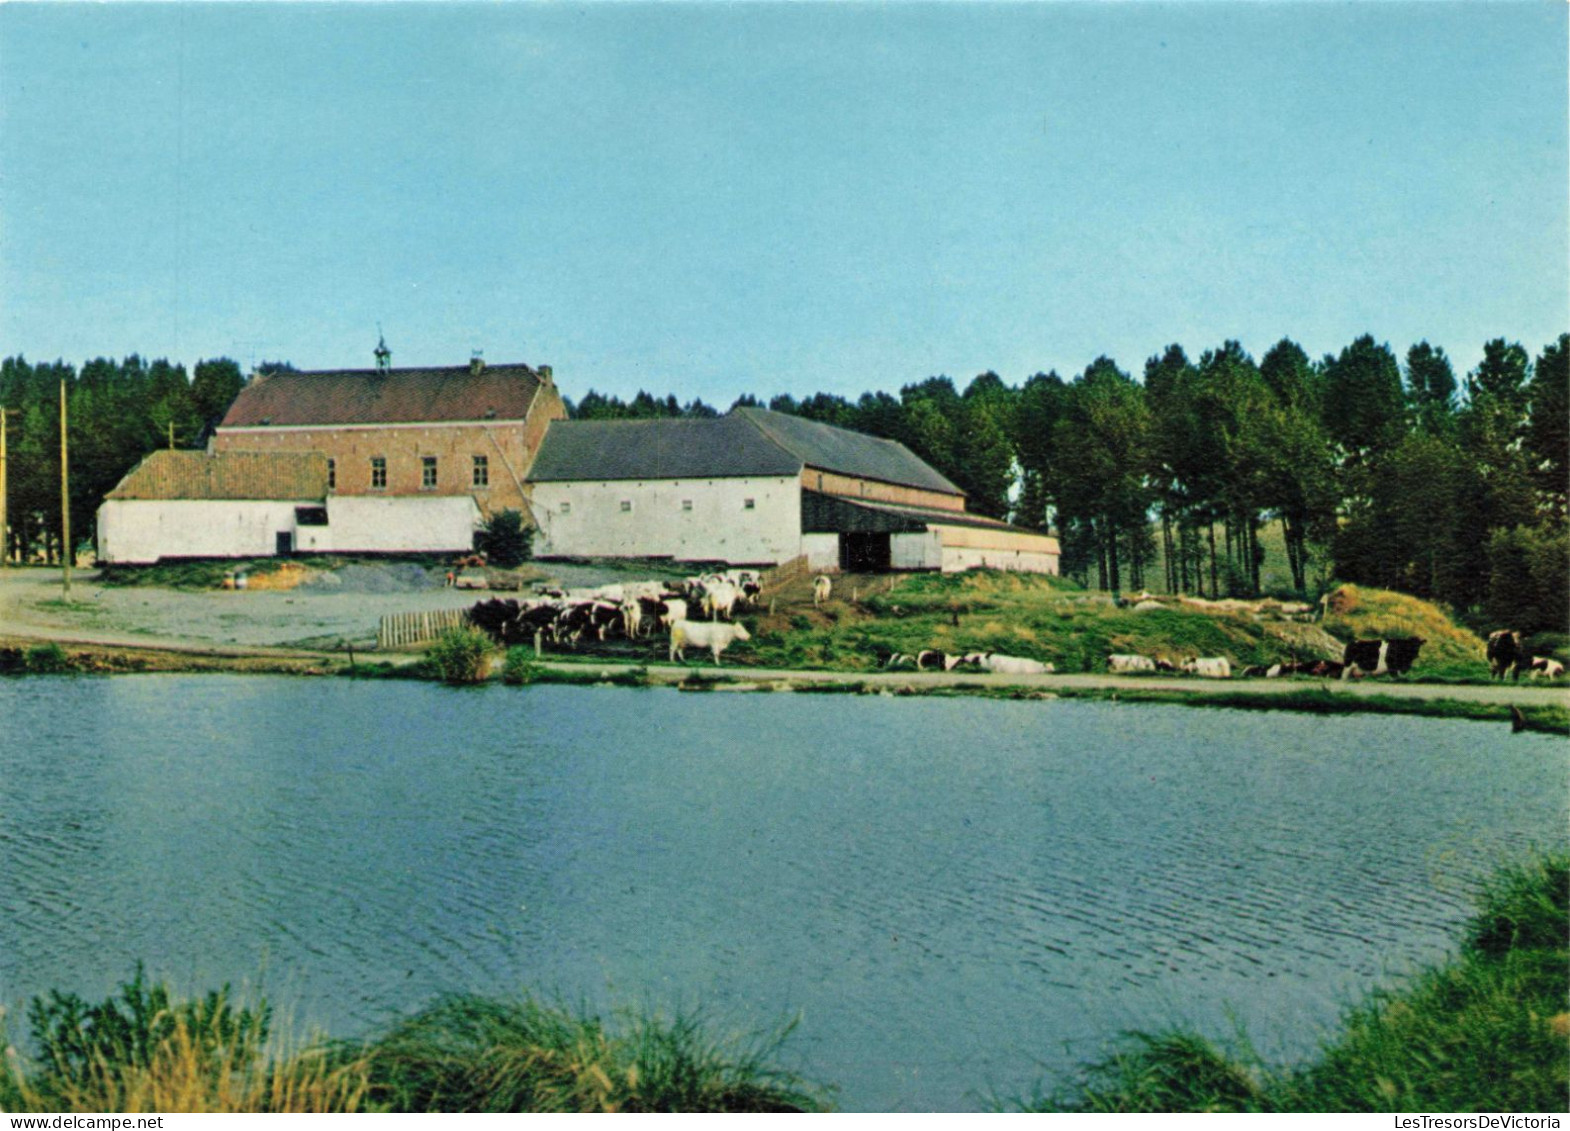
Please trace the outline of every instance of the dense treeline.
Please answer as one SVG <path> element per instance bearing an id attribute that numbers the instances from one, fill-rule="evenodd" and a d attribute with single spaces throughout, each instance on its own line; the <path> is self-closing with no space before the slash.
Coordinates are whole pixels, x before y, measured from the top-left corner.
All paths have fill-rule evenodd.
<path id="1" fill-rule="evenodd" d="M 1294 341 L 1282 340 L 1257 361 L 1233 340 L 1192 359 L 1178 344 L 1149 359 L 1138 379 L 1104 356 L 1067 381 L 1055 372 L 1038 373 L 1016 387 L 987 371 L 961 389 L 944 375 L 853 400 L 835 394 L 775 395 L 767 408 L 902 441 L 968 493 L 970 509 L 1060 536 L 1065 573 L 1110 590 L 1145 587 L 1213 596 L 1258 594 L 1265 588 L 1263 527 L 1279 522 L 1291 590 L 1310 595 L 1331 578 L 1398 590 L 1448 604 L 1479 623 L 1563 632 L 1570 622 L 1570 532 L 1567 528 L 1570 441 L 1570 334 L 1546 345 L 1534 360 L 1519 343 L 1487 342 L 1481 363 L 1461 380 L 1443 350 L 1423 341 L 1409 349 L 1403 362 L 1368 335 L 1315 362 Z M 712 416 L 710 406 L 640 393 L 630 404 L 591 391 L 572 411 L 578 418 Z M 735 405 L 763 404 L 748 394 Z"/>
<path id="2" fill-rule="evenodd" d="M 1445 603 L 1481 622 L 1563 632 L 1569 620 L 1570 337 L 1567 333 L 1532 357 L 1520 344 L 1491 340 L 1475 370 L 1459 378 L 1442 349 L 1418 342 L 1403 360 L 1368 335 L 1315 362 L 1290 339 L 1276 344 L 1257 362 L 1234 340 L 1192 359 L 1178 344 L 1149 359 L 1138 377 L 1102 356 L 1069 380 L 1048 371 L 1013 387 L 989 371 L 960 388 L 946 375 L 852 399 L 829 393 L 773 395 L 767 408 L 900 441 L 967 491 L 970 510 L 1056 533 L 1063 542 L 1065 573 L 1108 589 L 1147 588 L 1211 595 L 1253 595 L 1265 588 L 1265 524 L 1279 521 L 1289 588 L 1307 595 L 1331 577 L 1403 591 Z M 59 388 L 67 388 L 72 440 L 71 503 L 73 530 L 87 540 L 101 499 L 141 457 L 159 446 L 200 447 L 245 381 L 230 359 L 200 361 L 189 375 L 182 364 L 133 357 L 35 365 L 18 356 L 0 363 L 0 405 L 8 410 L 10 551 L 14 559 L 59 559 Z M 591 391 L 570 408 L 577 419 L 717 416 L 709 404 L 640 392 L 629 403 Z M 763 404 L 749 393 L 735 405 Z"/>
<path id="3" fill-rule="evenodd" d="M 244 383 L 239 365 L 228 359 L 200 360 L 189 375 L 184 366 L 161 359 L 148 362 L 135 355 L 118 362 L 101 357 L 85 363 L 79 371 L 63 361 L 33 365 L 20 356 L 0 361 L 0 408 L 6 409 L 9 551 L 12 559 L 58 561 L 61 547 L 60 469 L 60 389 L 65 386 L 70 445 L 70 497 L 73 539 L 91 540 L 96 512 L 104 497 L 145 454 L 159 447 L 201 447 Z"/>

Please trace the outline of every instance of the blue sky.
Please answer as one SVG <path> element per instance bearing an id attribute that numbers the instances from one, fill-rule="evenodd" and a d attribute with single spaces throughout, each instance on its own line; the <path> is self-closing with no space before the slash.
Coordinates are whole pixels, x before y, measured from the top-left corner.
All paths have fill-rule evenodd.
<path id="1" fill-rule="evenodd" d="M 943 372 L 962 382 L 990 368 L 1012 383 L 1049 368 L 1073 375 L 1103 352 L 1134 373 L 1169 341 L 1198 353 L 1235 337 L 1257 357 L 1286 335 L 1317 357 L 1368 331 L 1400 352 L 1422 338 L 1444 347 L 1463 371 L 1493 336 L 1522 341 L 1532 353 L 1570 327 L 1566 4 L 1512 3 L 567 4 L 0 4 L 0 354 L 80 362 L 92 356 L 283 358 L 304 369 L 370 365 L 380 322 L 397 364 L 460 364 L 477 348 L 490 360 L 552 364 L 565 393 L 655 391 L 727 405 L 739 393 L 887 390 Z"/>

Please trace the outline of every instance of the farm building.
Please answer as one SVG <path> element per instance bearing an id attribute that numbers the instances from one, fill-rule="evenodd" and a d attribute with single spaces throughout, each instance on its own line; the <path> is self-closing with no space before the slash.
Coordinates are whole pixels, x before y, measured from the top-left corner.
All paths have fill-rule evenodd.
<path id="1" fill-rule="evenodd" d="M 274 373 L 255 377 L 232 403 L 207 452 L 159 452 L 142 461 L 108 497 L 100 510 L 98 557 L 107 562 L 143 562 L 165 557 L 231 557 L 306 552 L 404 553 L 470 551 L 475 529 L 485 515 L 508 507 L 528 514 L 526 475 L 550 421 L 566 416 L 549 367 L 488 366 L 476 358 L 467 366 Z"/>
<path id="2" fill-rule="evenodd" d="M 147 455 L 108 495 L 98 513 L 98 559 L 109 563 L 149 563 L 164 558 L 257 557 L 295 553 L 468 551 L 480 514 L 473 498 L 458 496 L 395 500 L 364 496 L 336 496 L 329 490 L 328 458 L 320 453 L 213 452 L 166 450 Z"/>
<path id="3" fill-rule="evenodd" d="M 1057 573 L 1057 540 L 966 512 L 964 492 L 899 443 L 757 408 L 742 408 L 718 419 L 558 422 L 549 429 L 530 475 L 541 557 L 632 557 L 770 565 L 805 554 L 814 570 L 935 569 L 949 571 L 980 567 Z"/>
<path id="4" fill-rule="evenodd" d="M 978 566 L 1057 573 L 1057 540 L 967 512 L 964 492 L 898 443 L 756 408 L 741 408 L 721 418 L 569 422 L 548 367 L 487 366 L 478 359 L 463 367 L 274 373 L 253 378 L 230 407 L 208 452 L 158 452 L 144 460 L 107 498 L 99 516 L 99 558 L 109 562 L 147 562 L 163 557 L 233 557 L 304 552 L 391 553 L 468 551 L 482 518 L 501 509 L 518 509 L 538 527 L 534 550 L 541 557 L 621 557 L 770 565 L 805 555 L 815 570 L 964 569 Z"/>
<path id="5" fill-rule="evenodd" d="M 383 499 L 383 507 L 366 509 L 381 522 L 412 524 L 435 510 L 429 500 L 446 499 L 454 516 L 474 505 L 483 515 L 508 508 L 528 513 L 526 478 L 549 423 L 567 415 L 548 366 L 488 365 L 477 359 L 467 366 L 274 373 L 255 377 L 239 394 L 216 432 L 215 452 L 315 452 L 328 459 L 328 488 L 337 498 Z"/>

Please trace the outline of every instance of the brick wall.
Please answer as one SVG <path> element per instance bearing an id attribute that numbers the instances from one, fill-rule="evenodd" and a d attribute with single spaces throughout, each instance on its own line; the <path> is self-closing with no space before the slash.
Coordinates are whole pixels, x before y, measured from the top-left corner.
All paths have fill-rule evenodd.
<path id="1" fill-rule="evenodd" d="M 523 484 L 551 420 L 565 418 L 565 408 L 553 385 L 542 385 L 532 403 L 527 420 L 397 425 L 361 425 L 314 428 L 265 427 L 220 429 L 214 442 L 218 451 L 318 451 L 334 461 L 334 494 L 374 496 L 472 496 L 483 513 L 510 508 L 529 512 Z M 372 487 L 372 459 L 386 460 L 386 486 Z M 474 484 L 474 458 L 485 456 L 487 484 L 480 486 Z M 436 487 L 424 486 L 424 458 L 436 459 Z"/>

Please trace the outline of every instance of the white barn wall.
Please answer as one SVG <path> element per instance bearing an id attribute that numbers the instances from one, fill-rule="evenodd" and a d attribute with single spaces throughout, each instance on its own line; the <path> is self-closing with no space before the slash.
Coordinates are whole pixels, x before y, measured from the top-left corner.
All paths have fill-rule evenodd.
<path id="1" fill-rule="evenodd" d="M 472 496 L 407 496 L 385 497 L 332 495 L 327 502 L 329 525 L 324 527 L 300 526 L 296 542 L 297 550 L 317 552 L 379 552 L 383 553 L 466 552 L 472 549 L 474 532 L 482 517 Z"/>
<path id="2" fill-rule="evenodd" d="M 670 480 L 590 482 L 535 482 L 532 486 L 533 511 L 540 526 L 534 553 L 547 557 L 664 557 L 688 561 L 724 561 L 737 564 L 778 563 L 801 553 L 800 482 L 794 476 Z M 753 499 L 753 510 L 745 508 L 746 499 Z M 692 509 L 682 509 L 688 499 Z"/>
<path id="3" fill-rule="evenodd" d="M 944 547 L 941 552 L 941 572 L 958 572 L 975 568 L 1038 573 L 1058 575 L 1058 555 L 1005 549 L 982 549 L 967 547 Z"/>
<path id="4" fill-rule="evenodd" d="M 162 557 L 237 557 L 270 556 L 276 553 L 276 534 L 295 531 L 295 507 L 310 502 L 233 500 L 108 500 L 98 511 L 98 556 L 104 562 L 151 563 Z"/>
<path id="5" fill-rule="evenodd" d="M 839 535 L 834 533 L 808 533 L 801 536 L 801 553 L 807 557 L 809 568 L 815 572 L 839 572 Z"/>
<path id="6" fill-rule="evenodd" d="M 939 568 L 942 561 L 942 548 L 939 534 L 932 530 L 911 533 L 895 533 L 890 536 L 891 567 L 896 570 L 926 570 Z"/>

